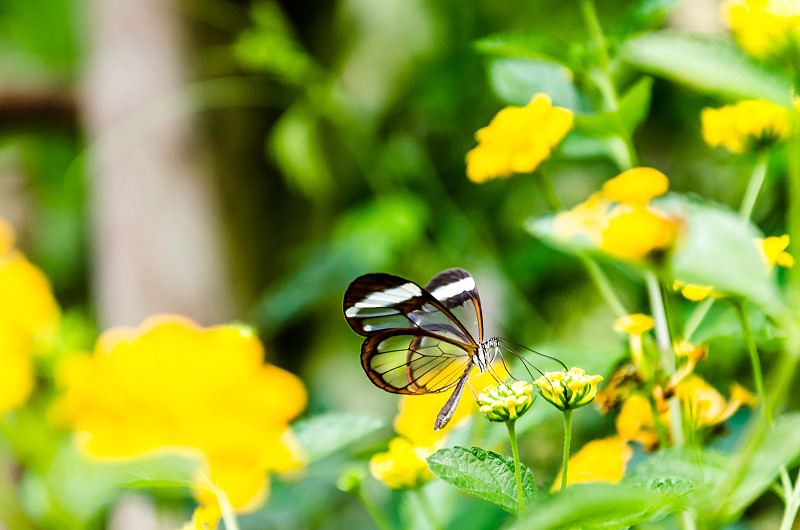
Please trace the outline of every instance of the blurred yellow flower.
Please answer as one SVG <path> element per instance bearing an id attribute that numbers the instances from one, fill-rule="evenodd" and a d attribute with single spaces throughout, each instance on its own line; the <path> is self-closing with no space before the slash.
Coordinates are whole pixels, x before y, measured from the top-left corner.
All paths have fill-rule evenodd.
<path id="1" fill-rule="evenodd" d="M 701 117 L 703 136 L 706 142 L 712 147 L 722 146 L 734 153 L 740 153 L 767 148 L 786 138 L 791 133 L 791 115 L 788 109 L 764 101 L 754 100 L 746 100 L 733 105 L 725 106 L 718 109 L 707 108 L 702 111 Z"/>
<path id="2" fill-rule="evenodd" d="M 389 442 L 389 452 L 375 454 L 371 459 L 369 465 L 371 474 L 392 489 L 411 489 L 418 488 L 433 477 L 425 459 L 433 452 L 428 448 L 417 447 L 408 440 L 401 437 L 396 437 Z"/>
<path id="3" fill-rule="evenodd" d="M 767 272 L 770 273 L 776 264 L 785 267 L 792 267 L 795 263 L 793 256 L 785 251 L 791 241 L 789 235 L 783 235 L 778 237 L 756 238 L 756 245 L 762 258 L 767 268 Z"/>
<path id="4" fill-rule="evenodd" d="M 579 451 L 569 458 L 567 477 L 567 484 L 591 482 L 601 482 L 616 483 L 620 481 L 624 475 L 628 462 L 633 458 L 633 452 L 626 440 L 619 436 L 613 436 L 607 438 L 592 441 L 583 446 Z M 561 486 L 561 471 L 554 483 L 551 491 L 558 491 Z"/>
<path id="5" fill-rule="evenodd" d="M 623 439 L 640 443 L 648 449 L 653 449 L 659 444 L 659 438 L 654 424 L 651 405 L 647 398 L 634 394 L 625 400 L 616 421 L 617 434 Z M 659 413 L 662 425 L 665 425 L 668 419 L 668 412 L 665 406 Z"/>
<path id="6" fill-rule="evenodd" d="M 616 319 L 614 323 L 614 330 L 618 332 L 624 332 L 633 335 L 640 335 L 654 328 L 654 322 L 652 316 L 639 313 L 637 314 L 632 314 Z"/>
<path id="7" fill-rule="evenodd" d="M 203 328 L 182 317 L 164 315 L 149 319 L 139 328 L 114 328 L 99 337 L 92 356 L 69 358 L 58 370 L 56 378 L 65 391 L 54 407 L 54 415 L 80 433 L 88 453 L 97 457 L 132 457 L 164 449 L 184 450 L 200 456 L 205 463 L 204 480 L 198 480 L 196 495 L 200 503 L 208 505 L 199 509 L 206 521 L 220 517 L 215 490 L 223 491 L 237 512 L 253 508 L 264 499 L 267 491 L 267 473 L 287 470 L 300 465 L 299 449 L 287 426 L 306 406 L 306 392 L 300 380 L 290 372 L 263 363 L 264 349 L 253 331 L 243 326 L 227 325 Z"/>
<path id="8" fill-rule="evenodd" d="M 32 356 L 54 341 L 60 318 L 60 311 L 48 281 L 44 274 L 13 247 L 15 238 L 13 229 L 7 221 L 0 219 L 0 368 L 0 415 L 23 404 L 34 389 L 34 373 Z"/>
<path id="9" fill-rule="evenodd" d="M 478 184 L 491 179 L 505 177 L 518 173 L 532 172 L 549 156 L 552 150 L 566 135 L 572 129 L 574 117 L 572 112 L 566 109 L 552 106 L 549 96 L 543 92 L 535 95 L 526 107 L 509 106 L 501 110 L 487 126 L 477 131 L 475 135 L 478 145 L 466 154 L 467 177 Z"/>
<path id="10" fill-rule="evenodd" d="M 679 280 L 675 280 L 672 285 L 673 290 L 679 290 L 682 296 L 688 300 L 695 302 L 702 301 L 710 296 L 716 298 L 721 298 L 723 295 L 714 291 L 714 286 L 706 286 L 687 283 Z"/>
<path id="11" fill-rule="evenodd" d="M 668 179 L 660 172 L 652 168 L 639 167 L 629 170 L 606 182 L 601 190 L 569 211 L 559 212 L 554 219 L 554 234 L 557 239 L 566 240 L 582 237 L 603 252 L 620 259 L 639 260 L 658 250 L 664 250 L 671 246 L 677 235 L 678 225 L 675 219 L 665 215 L 651 205 L 650 200 L 665 193 L 668 188 Z"/>
<path id="12" fill-rule="evenodd" d="M 663 173 L 653 168 L 645 167 L 638 167 L 626 171 L 615 177 L 605 182 L 598 194 L 600 198 L 611 201 L 624 203 L 634 206 L 646 206 L 651 199 L 665 194 L 669 187 L 669 181 Z"/>
<path id="13" fill-rule="evenodd" d="M 395 432 L 409 440 L 416 446 L 425 447 L 437 447 L 443 443 L 445 435 L 477 410 L 477 406 L 469 391 L 465 390 L 468 394 L 462 397 L 451 419 L 445 427 L 438 431 L 433 430 L 434 420 L 450 396 L 449 392 L 412 396 L 402 396 L 399 405 L 399 412 L 394 421 Z M 496 384 L 494 377 L 488 371 L 478 375 L 477 367 L 471 375 L 468 383 L 476 393 L 487 387 Z M 501 362 L 491 368 L 502 380 L 508 375 Z"/>
<path id="14" fill-rule="evenodd" d="M 538 388 L 541 396 L 560 410 L 575 409 L 587 405 L 594 400 L 597 390 L 597 384 L 603 379 L 600 375 L 588 376 L 583 369 L 574 367 L 567 371 L 555 372 L 548 372 L 533 382 Z"/>
<path id="15" fill-rule="evenodd" d="M 506 385 L 502 383 L 488 388 L 481 392 L 477 399 L 480 412 L 484 413 L 490 421 L 495 422 L 515 421 L 529 409 L 536 397 L 532 397 L 533 385 L 525 381 L 518 380 Z"/>
<path id="16" fill-rule="evenodd" d="M 742 48 L 759 59 L 786 53 L 788 47 L 797 43 L 800 38 L 800 4 L 795 0 L 729 0 L 722 5 L 723 17 L 732 30 Z"/>
<path id="17" fill-rule="evenodd" d="M 715 425 L 727 421 L 742 405 L 751 406 L 758 402 L 753 394 L 736 384 L 731 390 L 732 398 L 728 401 L 715 389 L 700 377 L 696 375 L 691 375 L 679 383 L 675 388 L 675 393 L 679 398 L 688 418 L 692 421 L 697 428 Z"/>

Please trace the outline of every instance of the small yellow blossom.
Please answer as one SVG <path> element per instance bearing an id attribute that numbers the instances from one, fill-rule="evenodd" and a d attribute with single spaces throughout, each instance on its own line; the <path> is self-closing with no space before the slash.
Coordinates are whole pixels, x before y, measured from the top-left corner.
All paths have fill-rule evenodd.
<path id="1" fill-rule="evenodd" d="M 184 317 L 160 316 L 146 321 L 139 329 L 115 328 L 99 337 L 92 356 L 72 358 L 59 367 L 56 378 L 65 391 L 53 410 L 55 416 L 78 432 L 88 453 L 99 458 L 133 457 L 162 450 L 186 451 L 200 456 L 205 468 L 195 493 L 202 507 L 197 511 L 207 523 L 220 517 L 215 491 L 223 491 L 236 511 L 253 509 L 266 498 L 268 473 L 288 470 L 301 464 L 299 448 L 287 426 L 306 406 L 306 392 L 299 378 L 284 370 L 263 363 L 264 350 L 255 333 L 248 328 L 233 325 L 202 328 Z"/>
<path id="2" fill-rule="evenodd" d="M 708 353 L 708 346 L 706 345 L 696 346 L 685 340 L 683 340 L 674 344 L 674 350 L 677 356 L 686 358 L 690 361 L 695 362 L 706 358 Z"/>
<path id="3" fill-rule="evenodd" d="M 586 239 L 592 246 L 599 247 L 602 242 L 603 231 L 608 225 L 614 206 L 613 202 L 600 198 L 598 194 L 594 194 L 588 199 L 569 210 L 562 211 L 556 214 L 554 221 L 554 236 L 561 241 L 567 241 L 581 237 Z"/>
<path id="4" fill-rule="evenodd" d="M 760 58 L 764 58 L 786 54 L 789 47 L 796 44 L 800 38 L 800 4 L 795 0 L 729 0 L 722 5 L 723 17 L 732 30 L 742 48 L 754 56 Z"/>
<path id="5" fill-rule="evenodd" d="M 509 385 L 501 384 L 484 390 L 477 398 L 480 412 L 484 413 L 490 421 L 499 422 L 515 421 L 525 413 L 531 406 L 535 398 L 531 396 L 534 386 L 525 381 L 514 381 Z"/>
<path id="6" fill-rule="evenodd" d="M 778 237 L 756 238 L 756 244 L 762 259 L 767 267 L 767 272 L 770 273 L 776 264 L 785 267 L 792 267 L 795 261 L 792 255 L 785 251 L 790 242 L 789 235 L 783 235 Z"/>
<path id="7" fill-rule="evenodd" d="M 601 250 L 612 256 L 623 259 L 635 260 L 642 259 L 654 251 L 663 250 L 671 246 L 676 236 L 677 226 L 673 220 L 660 214 L 651 208 L 626 205 L 619 205 L 607 226 L 602 232 Z"/>
<path id="8" fill-rule="evenodd" d="M 698 428 L 715 425 L 727 421 L 742 405 L 751 405 L 756 402 L 755 398 L 741 387 L 737 386 L 732 389 L 732 399 L 728 401 L 715 389 L 700 377 L 696 375 L 691 375 L 679 383 L 674 390 L 679 398 L 688 418 L 690 418 Z"/>
<path id="9" fill-rule="evenodd" d="M 613 436 L 608 438 L 592 441 L 583 446 L 579 451 L 569 458 L 567 477 L 567 484 L 594 482 L 618 483 L 624 475 L 628 462 L 633 458 L 633 451 L 625 439 L 619 436 Z M 553 485 L 552 491 L 559 491 L 561 484 L 561 474 L 560 472 Z"/>
<path id="10" fill-rule="evenodd" d="M 669 181 L 663 173 L 653 168 L 645 167 L 638 167 L 626 171 L 604 183 L 599 193 L 599 197 L 611 201 L 624 203 L 634 206 L 646 206 L 651 199 L 665 194 L 669 187 Z"/>
<path id="11" fill-rule="evenodd" d="M 659 443 L 659 438 L 653 420 L 652 407 L 647 398 L 634 394 L 625 400 L 616 421 L 616 426 L 618 434 L 622 439 L 639 442 L 648 449 L 654 449 Z M 659 413 L 661 424 L 666 426 L 668 418 L 668 412 L 665 406 Z"/>
<path id="12" fill-rule="evenodd" d="M 641 335 L 646 332 L 653 329 L 654 325 L 653 317 L 639 313 L 637 314 L 632 314 L 616 319 L 614 323 L 614 330 L 618 332 L 624 332 L 633 335 Z"/>
<path id="13" fill-rule="evenodd" d="M 786 138 L 791 133 L 791 115 L 788 109 L 764 101 L 748 100 L 717 109 L 707 108 L 702 111 L 701 118 L 704 140 L 712 147 L 722 146 L 734 153 L 740 153 L 767 148 Z"/>
<path id="14" fill-rule="evenodd" d="M 466 154 L 467 177 L 478 184 L 491 179 L 505 177 L 518 173 L 533 172 L 550 154 L 552 149 L 563 139 L 573 126 L 574 116 L 572 112 L 566 109 L 552 106 L 548 95 L 541 93 L 535 95 L 526 107 L 509 106 L 500 111 L 487 126 L 477 131 L 476 138 L 478 145 Z"/>
<path id="15" fill-rule="evenodd" d="M 389 442 L 389 452 L 376 454 L 371 458 L 369 466 L 371 474 L 377 479 L 383 482 L 391 489 L 411 489 L 418 488 L 433 477 L 425 459 L 433 452 L 428 448 L 416 447 L 409 441 L 399 436 Z"/>
<path id="16" fill-rule="evenodd" d="M 709 297 L 720 298 L 724 296 L 720 293 L 714 291 L 714 286 L 709 286 L 693 284 L 689 284 L 679 280 L 675 280 L 672 285 L 673 290 L 679 290 L 682 296 L 688 300 L 695 302 L 701 301 Z"/>
<path id="17" fill-rule="evenodd" d="M 597 384 L 603 379 L 600 375 L 588 376 L 583 369 L 573 367 L 569 371 L 553 372 L 547 372 L 533 383 L 539 387 L 540 394 L 549 402 L 561 410 L 575 409 L 587 405 L 594 400 L 597 390 Z"/>

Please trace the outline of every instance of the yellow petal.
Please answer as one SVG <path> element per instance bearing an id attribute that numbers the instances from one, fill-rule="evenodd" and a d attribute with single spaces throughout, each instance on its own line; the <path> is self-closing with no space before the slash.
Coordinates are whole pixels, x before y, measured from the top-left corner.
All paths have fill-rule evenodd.
<path id="1" fill-rule="evenodd" d="M 652 198 L 665 194 L 669 186 L 669 182 L 666 176 L 656 169 L 645 167 L 638 167 L 626 171 L 614 178 L 607 181 L 603 186 L 599 194 L 603 199 L 638 206 L 645 206 Z"/>

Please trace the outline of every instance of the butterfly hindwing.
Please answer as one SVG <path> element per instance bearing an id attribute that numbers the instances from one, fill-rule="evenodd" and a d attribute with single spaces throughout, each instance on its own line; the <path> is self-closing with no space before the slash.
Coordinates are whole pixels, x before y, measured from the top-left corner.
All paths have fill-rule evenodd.
<path id="1" fill-rule="evenodd" d="M 406 330 L 402 329 L 388 329 L 371 335 L 363 342 L 361 355 L 362 367 L 375 385 L 389 392 L 401 394 L 426 394 L 446 391 L 457 384 L 464 372 L 472 366 L 472 357 L 469 351 L 470 346 L 423 329 Z"/>

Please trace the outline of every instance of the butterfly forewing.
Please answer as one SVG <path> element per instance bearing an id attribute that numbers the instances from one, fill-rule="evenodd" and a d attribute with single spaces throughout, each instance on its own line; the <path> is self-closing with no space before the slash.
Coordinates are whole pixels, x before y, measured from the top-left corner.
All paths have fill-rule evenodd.
<path id="1" fill-rule="evenodd" d="M 365 336 L 387 329 L 423 329 L 435 333 L 452 340 L 475 345 L 475 340 L 469 330 L 457 320 L 440 301 L 416 284 L 402 278 L 386 274 L 369 274 L 360 277 L 352 283 L 345 294 L 344 311 L 347 321 L 356 332 Z"/>
<path id="2" fill-rule="evenodd" d="M 434 333 L 419 329 L 414 330 L 390 329 L 369 336 L 362 346 L 362 366 L 372 381 L 378 386 L 392 393 L 407 394 L 422 394 L 442 392 L 456 385 L 463 374 L 472 363 L 470 345 L 447 339 Z"/>
<path id="3" fill-rule="evenodd" d="M 480 342 L 483 338 L 483 324 L 480 300 L 476 284 L 473 278 L 467 271 L 457 268 L 453 268 L 444 271 L 435 276 L 424 288 L 445 306 L 464 326 L 476 341 Z"/>

